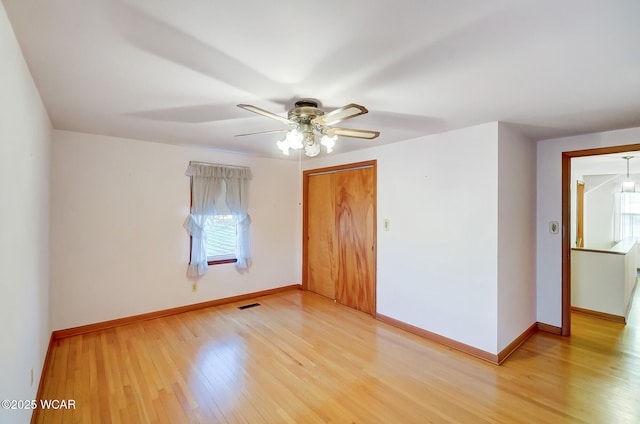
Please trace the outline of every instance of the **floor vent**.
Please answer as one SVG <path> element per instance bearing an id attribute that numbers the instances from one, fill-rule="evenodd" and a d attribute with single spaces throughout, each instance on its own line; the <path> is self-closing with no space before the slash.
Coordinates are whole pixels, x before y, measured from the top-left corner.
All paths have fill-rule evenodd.
<path id="1" fill-rule="evenodd" d="M 253 304 L 244 305 L 237 308 L 241 310 L 242 310 L 259 306 L 261 305 L 258 303 L 251 303 Z"/>

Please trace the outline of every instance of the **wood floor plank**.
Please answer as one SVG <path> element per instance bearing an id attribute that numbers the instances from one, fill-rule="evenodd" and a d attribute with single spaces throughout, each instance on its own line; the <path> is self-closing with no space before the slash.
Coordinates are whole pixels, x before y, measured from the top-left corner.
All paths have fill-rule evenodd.
<path id="1" fill-rule="evenodd" d="M 395 328 L 315 294 L 296 290 L 257 299 L 261 306 L 243 310 L 236 309 L 247 301 L 219 306 L 62 339 L 55 342 L 50 367 L 43 381 L 43 399 L 75 399 L 76 410 L 38 410 L 35 417 L 36 423 L 426 423 L 581 423 L 640 422 L 640 313 L 633 309 L 627 326 L 575 313 L 569 339 L 541 332 L 534 334 L 499 367 Z"/>

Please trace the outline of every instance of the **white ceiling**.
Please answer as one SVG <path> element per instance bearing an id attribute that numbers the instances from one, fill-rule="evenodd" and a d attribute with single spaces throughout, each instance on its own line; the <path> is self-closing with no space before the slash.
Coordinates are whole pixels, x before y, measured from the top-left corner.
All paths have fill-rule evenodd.
<path id="1" fill-rule="evenodd" d="M 514 123 L 525 135 L 540 139 L 640 125 L 640 0 L 462 0 L 366 1 L 362 0 L 286 1 L 234 0 L 2 0 L 30 69 L 55 128 L 175 144 L 198 145 L 275 157 L 277 134 L 235 138 L 234 134 L 283 128 L 282 124 L 235 107 L 246 102 L 282 115 L 300 97 L 318 98 L 328 110 L 354 101 L 367 107 L 370 113 L 340 125 L 381 131 L 381 136 L 373 141 L 341 138 L 337 152 L 397 141 L 496 120 Z"/>

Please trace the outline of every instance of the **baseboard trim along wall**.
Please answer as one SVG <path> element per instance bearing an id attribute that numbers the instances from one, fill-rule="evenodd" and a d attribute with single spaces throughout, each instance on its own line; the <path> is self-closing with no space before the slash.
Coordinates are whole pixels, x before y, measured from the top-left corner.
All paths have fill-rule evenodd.
<path id="1" fill-rule="evenodd" d="M 499 365 L 531 336 L 538 331 L 538 323 L 534 323 L 504 349 L 496 355 L 474 347 L 409 324 L 381 314 L 377 314 L 376 319 L 393 326 L 448 347 L 489 362 L 495 365 Z"/>
<path id="2" fill-rule="evenodd" d="M 540 331 L 546 332 L 557 335 L 561 335 L 562 333 L 562 328 L 560 327 L 554 326 L 547 324 L 538 322 L 537 324 L 539 332 Z"/>
<path id="3" fill-rule="evenodd" d="M 498 364 L 500 364 L 510 355 L 514 352 L 530 337 L 538 331 L 538 322 L 534 323 L 518 337 L 514 340 L 498 354 Z"/>
<path id="4" fill-rule="evenodd" d="M 625 316 L 620 316 L 606 313 L 587 309 L 572 306 L 570 311 L 599 318 L 619 323 L 626 324 L 626 320 Z"/>
<path id="5" fill-rule="evenodd" d="M 230 297 L 168 309 L 142 314 L 102 322 L 60 330 L 56 330 L 52 332 L 52 337 L 53 341 L 63 338 L 84 334 L 116 327 L 123 325 L 159 318 L 210 307 L 217 306 L 274 294 L 301 288 L 301 284 L 295 284 L 267 290 Z"/>

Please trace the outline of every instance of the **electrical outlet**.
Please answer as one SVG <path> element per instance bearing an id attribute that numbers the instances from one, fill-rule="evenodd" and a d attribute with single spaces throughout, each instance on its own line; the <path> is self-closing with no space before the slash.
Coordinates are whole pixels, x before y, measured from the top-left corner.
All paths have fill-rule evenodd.
<path id="1" fill-rule="evenodd" d="M 34 381 L 34 372 L 33 368 L 31 368 L 30 373 L 30 385 L 32 388 Z"/>
<path id="2" fill-rule="evenodd" d="M 193 282 L 192 285 L 192 292 L 196 292 L 197 290 L 197 283 Z"/>

